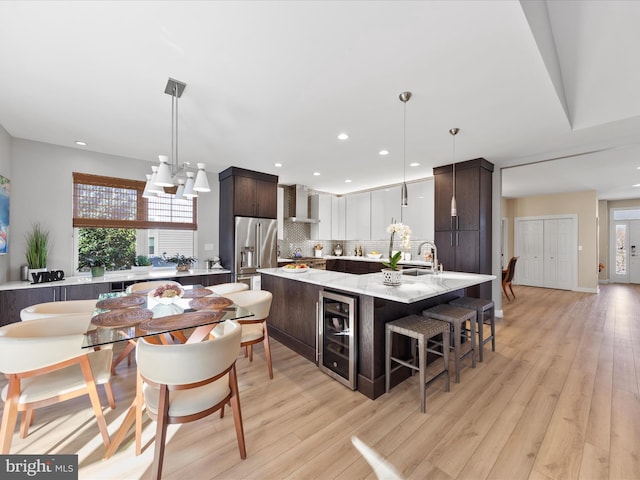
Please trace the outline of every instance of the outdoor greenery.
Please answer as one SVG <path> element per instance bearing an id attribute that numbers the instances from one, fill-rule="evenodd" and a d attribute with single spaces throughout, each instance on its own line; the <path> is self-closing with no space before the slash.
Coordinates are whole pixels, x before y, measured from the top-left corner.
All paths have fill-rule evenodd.
<path id="1" fill-rule="evenodd" d="M 84 269 L 90 268 L 96 266 L 105 266 L 111 270 L 118 270 L 129 269 L 134 263 L 136 259 L 136 229 L 106 228 L 80 228 L 79 237 L 79 268 Z"/>
<path id="2" fill-rule="evenodd" d="M 39 223 L 35 223 L 32 227 L 32 230 L 25 236 L 26 240 L 26 259 L 29 269 L 35 269 L 46 268 L 49 246 L 49 231 L 41 227 Z"/>
<path id="3" fill-rule="evenodd" d="M 151 260 L 147 256 L 143 255 L 137 255 L 135 259 L 135 261 L 134 265 L 137 266 L 142 267 L 147 266 L 151 266 L 152 264 Z"/>

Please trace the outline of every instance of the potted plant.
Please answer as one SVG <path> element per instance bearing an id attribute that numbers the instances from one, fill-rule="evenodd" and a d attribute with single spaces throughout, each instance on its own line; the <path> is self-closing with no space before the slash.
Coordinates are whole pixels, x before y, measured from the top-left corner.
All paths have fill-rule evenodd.
<path id="1" fill-rule="evenodd" d="M 34 271 L 46 271 L 49 246 L 49 232 L 45 229 L 41 227 L 39 223 L 35 223 L 32 227 L 31 231 L 25 236 L 26 242 L 26 259 L 29 270 L 29 274 Z"/>
<path id="2" fill-rule="evenodd" d="M 401 268 L 398 264 L 404 252 L 398 250 L 394 255 L 392 252 L 395 234 L 400 233 L 403 247 L 407 249 L 410 247 L 410 239 L 411 231 L 409 227 L 400 222 L 395 224 L 392 219 L 392 223 L 387 227 L 387 231 L 390 235 L 389 252 L 389 260 L 381 263 L 388 268 L 382 269 L 383 275 L 383 283 L 387 285 L 398 285 L 401 283 L 402 273 Z"/>
<path id="3" fill-rule="evenodd" d="M 131 268 L 132 271 L 136 273 L 144 273 L 150 271 L 152 267 L 152 263 L 148 256 L 142 255 L 137 255 L 134 260 L 134 264 Z"/>
<path id="4" fill-rule="evenodd" d="M 397 251 L 389 260 L 388 262 L 381 262 L 386 268 L 382 269 L 383 277 L 383 283 L 387 285 L 397 285 L 401 283 L 402 273 L 401 267 L 398 264 L 398 263 L 402 257 L 402 251 Z"/>
<path id="5" fill-rule="evenodd" d="M 165 251 L 163 257 L 164 262 L 169 263 L 176 264 L 176 271 L 188 271 L 193 263 L 198 260 L 196 259 L 198 258 L 189 256 L 189 257 L 180 254 L 176 254 L 172 256 L 167 256 Z"/>
<path id="6" fill-rule="evenodd" d="M 109 259 L 106 254 L 99 252 L 91 252 L 90 254 L 82 255 L 79 259 L 79 268 L 89 268 L 92 277 L 99 277 L 104 276 L 105 272 L 105 268 L 109 261 Z"/>

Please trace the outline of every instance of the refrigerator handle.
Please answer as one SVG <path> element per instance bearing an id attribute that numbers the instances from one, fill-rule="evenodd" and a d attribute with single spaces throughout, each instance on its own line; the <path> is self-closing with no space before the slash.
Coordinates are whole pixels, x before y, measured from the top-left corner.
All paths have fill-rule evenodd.
<path id="1" fill-rule="evenodd" d="M 256 268 L 262 268 L 263 259 L 262 256 L 262 235 L 261 222 L 257 222 L 256 225 Z"/>

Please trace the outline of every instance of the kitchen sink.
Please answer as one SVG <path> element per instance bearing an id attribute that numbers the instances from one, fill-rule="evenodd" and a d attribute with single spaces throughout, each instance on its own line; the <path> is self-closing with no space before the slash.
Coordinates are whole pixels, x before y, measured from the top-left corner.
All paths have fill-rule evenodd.
<path id="1" fill-rule="evenodd" d="M 413 268 L 409 269 L 403 269 L 402 272 L 403 275 L 415 276 L 419 276 L 432 274 L 432 270 L 431 269 L 423 268 Z"/>

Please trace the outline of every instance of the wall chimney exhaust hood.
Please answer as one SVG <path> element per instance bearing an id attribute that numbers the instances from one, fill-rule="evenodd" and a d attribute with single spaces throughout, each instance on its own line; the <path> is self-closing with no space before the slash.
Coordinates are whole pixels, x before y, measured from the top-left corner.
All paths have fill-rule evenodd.
<path id="1" fill-rule="evenodd" d="M 286 188 L 286 203 L 287 209 L 285 213 L 285 220 L 290 222 L 307 223 L 319 223 L 320 219 L 313 219 L 309 217 L 309 196 L 308 187 L 303 185 L 292 185 L 287 187 Z"/>

